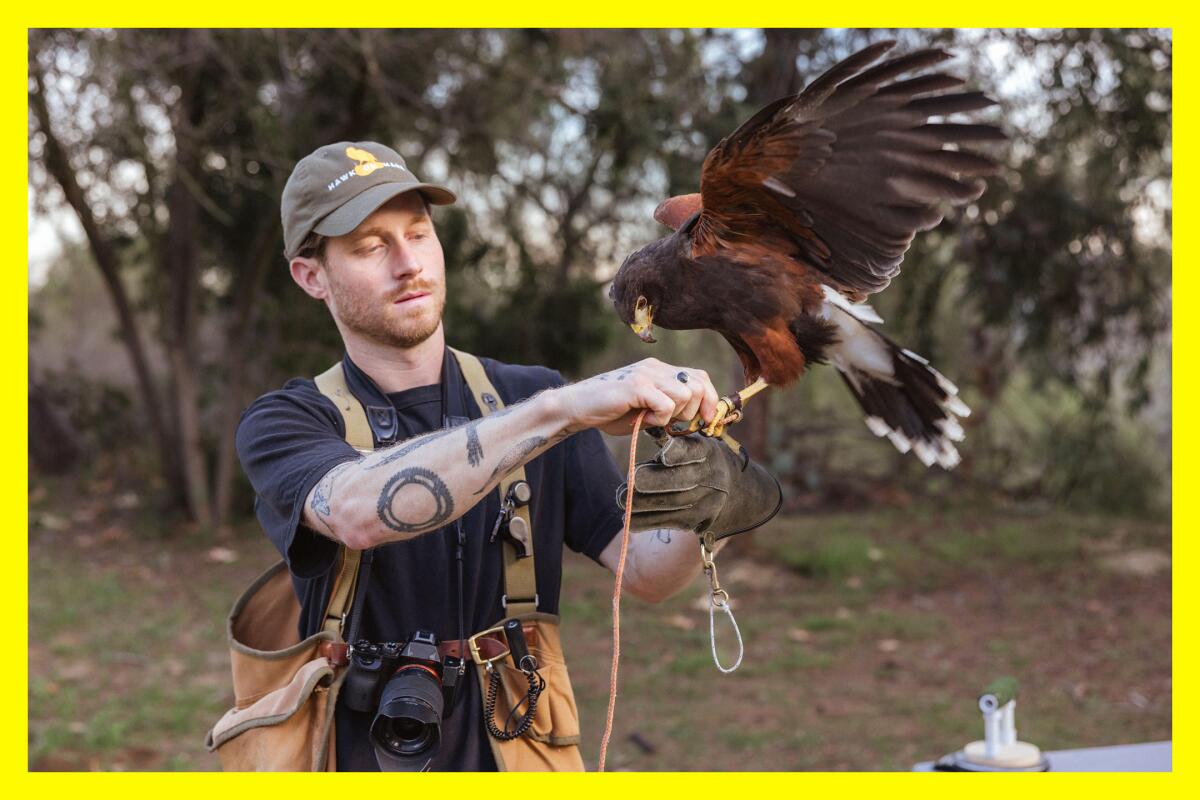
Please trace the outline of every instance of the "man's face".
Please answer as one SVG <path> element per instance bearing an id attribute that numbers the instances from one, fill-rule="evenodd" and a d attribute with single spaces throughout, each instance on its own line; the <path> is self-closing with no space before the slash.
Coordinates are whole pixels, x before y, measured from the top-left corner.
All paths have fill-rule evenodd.
<path id="1" fill-rule="evenodd" d="M 438 329 L 445 304 L 445 278 L 444 253 L 418 192 L 410 191 L 395 197 L 373 213 L 350 234 L 329 239 L 326 246 L 325 265 L 329 290 L 328 303 L 334 318 L 345 328 L 383 345 L 410 348 L 424 341 Z"/>

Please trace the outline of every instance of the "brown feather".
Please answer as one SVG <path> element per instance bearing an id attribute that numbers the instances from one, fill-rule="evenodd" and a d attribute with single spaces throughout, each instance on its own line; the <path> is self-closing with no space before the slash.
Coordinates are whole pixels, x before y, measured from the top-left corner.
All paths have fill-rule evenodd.
<path id="1" fill-rule="evenodd" d="M 780 317 L 770 321 L 765 325 L 752 332 L 743 333 L 742 337 L 754 354 L 758 362 L 759 375 L 748 374 L 744 376 L 748 384 L 761 377 L 773 386 L 782 387 L 795 382 L 804 372 L 805 360 L 795 337 L 792 333 L 786 320 Z"/>
<path id="2" fill-rule="evenodd" d="M 778 265 L 793 261 L 798 268 L 858 299 L 885 287 L 896 274 L 915 233 L 940 223 L 945 205 L 971 202 L 984 190 L 979 177 L 996 173 L 1000 166 L 989 157 L 958 148 L 959 143 L 1004 139 L 1000 130 L 984 124 L 930 123 L 929 117 L 979 110 L 995 103 L 980 92 L 954 92 L 964 81 L 940 72 L 901 78 L 906 73 L 923 70 L 950 58 L 943 50 L 927 49 L 875 63 L 894 43 L 881 41 L 838 63 L 799 94 L 769 103 L 710 151 L 701 170 L 701 217 L 691 232 L 692 253 L 745 265 L 748 260 Z M 745 248 L 748 242 L 772 242 L 774 258 L 741 258 L 731 251 Z"/>

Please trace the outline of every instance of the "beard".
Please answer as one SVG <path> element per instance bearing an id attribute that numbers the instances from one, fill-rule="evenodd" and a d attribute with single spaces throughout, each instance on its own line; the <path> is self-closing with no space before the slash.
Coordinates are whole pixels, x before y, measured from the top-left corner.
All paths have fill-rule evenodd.
<path id="1" fill-rule="evenodd" d="M 380 344 L 407 349 L 417 346 L 434 334 L 441 321 L 445 303 L 444 288 L 431 285 L 420 285 L 407 287 L 386 302 L 377 296 L 365 297 L 349 291 L 335 281 L 330 281 L 329 288 L 338 321 L 349 330 Z M 413 291 L 427 291 L 433 302 L 409 311 L 391 301 L 401 295 Z"/>

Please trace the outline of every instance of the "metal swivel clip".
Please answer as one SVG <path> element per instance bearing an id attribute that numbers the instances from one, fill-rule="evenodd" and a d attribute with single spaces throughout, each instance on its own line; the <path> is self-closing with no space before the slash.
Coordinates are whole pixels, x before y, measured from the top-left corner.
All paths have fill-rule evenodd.
<path id="1" fill-rule="evenodd" d="M 501 503 L 501 507 L 488 541 L 493 543 L 501 532 L 514 545 L 518 559 L 527 557 L 531 555 L 532 546 L 530 526 L 524 518 L 516 514 L 516 510 L 529 504 L 532 494 L 532 490 L 528 481 L 518 480 L 512 483 Z"/>

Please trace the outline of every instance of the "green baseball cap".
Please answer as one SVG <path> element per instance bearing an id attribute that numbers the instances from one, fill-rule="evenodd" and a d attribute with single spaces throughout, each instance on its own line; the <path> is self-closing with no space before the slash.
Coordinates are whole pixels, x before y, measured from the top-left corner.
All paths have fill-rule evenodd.
<path id="1" fill-rule="evenodd" d="M 422 182 L 408 169 L 403 158 L 393 149 L 374 142 L 340 142 L 321 147 L 297 163 L 284 188 L 281 201 L 281 210 L 286 258 L 293 259 L 311 231 L 326 236 L 341 236 L 351 232 L 379 207 L 395 196 L 408 191 L 419 190 L 431 203 L 439 205 L 454 204 L 456 195 L 440 185 Z"/>

